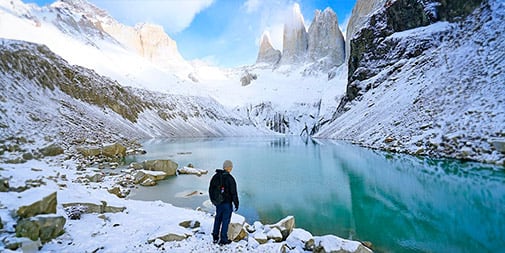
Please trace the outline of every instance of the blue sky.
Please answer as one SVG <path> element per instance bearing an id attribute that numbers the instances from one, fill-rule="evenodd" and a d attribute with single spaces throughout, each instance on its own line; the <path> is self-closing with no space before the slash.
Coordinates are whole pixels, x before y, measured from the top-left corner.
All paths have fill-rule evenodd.
<path id="1" fill-rule="evenodd" d="M 281 50 L 282 44 L 282 30 L 284 18 L 291 9 L 294 3 L 299 4 L 307 26 L 312 20 L 316 9 L 322 10 L 330 6 L 337 14 L 341 27 L 346 24 L 356 0 L 217 0 L 88 0 L 98 7 L 104 9 L 112 16 L 121 22 L 131 26 L 141 22 L 149 22 L 162 25 L 171 38 L 176 40 L 179 50 L 184 58 L 188 60 L 199 59 L 217 65 L 227 67 L 252 64 L 256 59 L 261 34 L 266 30 L 270 32 L 274 47 Z M 55 2 L 51 0 L 23 0 L 27 2 L 34 2 L 41 6 Z"/>

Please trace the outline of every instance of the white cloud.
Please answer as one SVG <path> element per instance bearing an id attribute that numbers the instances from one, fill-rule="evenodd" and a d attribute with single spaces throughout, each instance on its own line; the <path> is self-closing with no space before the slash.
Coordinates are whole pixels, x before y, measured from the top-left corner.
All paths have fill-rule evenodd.
<path id="1" fill-rule="evenodd" d="M 130 25 L 134 25 L 143 22 L 149 22 L 163 25 L 167 33 L 177 33 L 187 28 L 193 20 L 196 14 L 197 14 L 211 5 L 215 0 L 172 0 L 168 1 L 164 0 L 142 0 L 120 1 L 114 1 L 92 0 L 99 7 L 107 10 L 112 16 L 120 21 Z"/>
<path id="2" fill-rule="evenodd" d="M 261 1 L 259 0 L 247 0 L 244 4 L 245 9 L 246 7 L 246 11 L 247 13 L 251 13 L 257 11 L 259 9 Z"/>

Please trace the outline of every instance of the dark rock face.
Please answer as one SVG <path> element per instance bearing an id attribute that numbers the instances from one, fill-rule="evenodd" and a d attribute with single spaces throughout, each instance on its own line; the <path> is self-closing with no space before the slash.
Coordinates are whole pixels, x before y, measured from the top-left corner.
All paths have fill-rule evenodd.
<path id="1" fill-rule="evenodd" d="M 397 1 L 387 1 L 382 8 L 377 11 L 370 17 L 368 25 L 362 28 L 350 42 L 350 51 L 347 93 L 339 107 L 339 111 L 343 111 L 343 105 L 353 100 L 371 87 L 360 87 L 360 81 L 372 78 L 385 67 L 390 66 L 402 59 L 407 59 L 419 56 L 426 50 L 437 44 L 438 40 L 426 41 L 414 41 L 411 43 L 402 43 L 401 40 L 388 39 L 387 37 L 395 33 L 432 24 L 439 21 L 456 21 L 466 17 L 486 0 L 461 1 L 457 0 L 425 0 L 421 1 L 413 0 L 399 0 Z M 411 46 L 414 42 L 415 47 Z"/>

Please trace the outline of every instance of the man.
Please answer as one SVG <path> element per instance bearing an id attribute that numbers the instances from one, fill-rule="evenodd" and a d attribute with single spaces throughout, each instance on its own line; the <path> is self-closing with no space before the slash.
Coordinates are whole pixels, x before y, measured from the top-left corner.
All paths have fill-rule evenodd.
<path id="1" fill-rule="evenodd" d="M 212 233 L 213 237 L 213 242 L 222 245 L 230 244 L 231 240 L 228 239 L 227 234 L 232 212 L 232 201 L 235 207 L 235 211 L 238 211 L 239 203 L 235 178 L 230 174 L 233 168 L 233 164 L 229 159 L 223 162 L 223 169 L 217 169 L 215 174 L 210 181 L 209 191 L 209 195 L 212 202 L 216 207 L 216 214 Z"/>

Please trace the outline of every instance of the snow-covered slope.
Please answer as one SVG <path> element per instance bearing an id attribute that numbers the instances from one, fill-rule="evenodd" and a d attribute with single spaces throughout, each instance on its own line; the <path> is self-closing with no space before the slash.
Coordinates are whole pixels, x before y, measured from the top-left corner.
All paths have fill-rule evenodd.
<path id="1" fill-rule="evenodd" d="M 342 78 L 328 81 L 327 71 L 321 72 L 317 67 L 301 65 L 287 66 L 277 69 L 258 66 L 221 69 L 198 62 L 189 63 L 182 59 L 176 49 L 175 43 L 159 29 L 153 29 L 154 25 L 140 25 L 136 27 L 128 27 L 116 21 L 105 12 L 82 0 L 69 0 L 59 1 L 47 7 L 40 7 L 25 4 L 18 0 L 0 3 L 0 37 L 28 41 L 45 45 L 70 63 L 92 69 L 99 74 L 115 80 L 122 86 L 129 86 L 172 95 L 211 97 L 229 109 L 238 109 L 243 120 L 252 120 L 259 129 L 269 128 L 276 132 L 299 134 L 306 125 L 312 130 L 314 120 L 329 119 L 341 96 L 345 87 L 344 69 L 338 73 L 332 71 L 332 77 L 337 76 Z M 258 76 L 249 86 L 242 86 L 240 80 L 245 72 L 251 70 Z M 271 105 L 268 113 L 247 114 L 247 108 L 261 107 L 265 103 Z M 276 115 L 281 115 L 287 123 L 282 129 L 273 126 L 272 121 L 276 121 Z M 138 45 L 149 38 L 153 44 L 162 46 L 153 46 L 147 51 L 139 49 Z M 327 115 L 319 117 L 319 106 L 321 99 L 323 106 L 329 107 L 323 110 Z M 304 91 L 295 96 L 293 91 Z"/>
<path id="2" fill-rule="evenodd" d="M 67 142 L 87 137 L 91 131 L 102 140 L 113 140 L 125 138 L 141 138 L 159 136 L 171 137 L 176 136 L 185 136 L 189 137 L 202 136 L 256 135 L 264 134 L 247 120 L 243 120 L 209 97 L 204 97 L 173 95 L 153 92 L 136 88 L 122 87 L 116 82 L 89 69 L 71 65 L 44 46 L 25 42 L 0 39 L 0 68 L 3 73 L 0 77 L 1 104 L 0 123 L 3 129 L 1 133 L 3 138 L 20 135 L 28 137 L 35 136 L 55 138 L 63 137 Z"/>
<path id="3" fill-rule="evenodd" d="M 505 163 L 505 154 L 496 147 L 496 141 L 505 137 L 505 74 L 503 68 L 505 61 L 505 4 L 501 1 L 485 1 L 468 16 L 461 15 L 459 19 L 454 17 L 452 22 L 436 21 L 429 25 L 399 30 L 394 28 L 397 21 L 389 19 L 397 6 L 393 4 L 377 11 L 369 19 L 374 21 L 366 25 L 353 39 L 351 46 L 361 41 L 370 46 L 358 48 L 359 52 L 353 53 L 357 58 L 351 57 L 349 79 L 346 96 L 330 125 L 322 130 L 317 136 L 323 138 L 335 138 L 349 140 L 369 147 L 436 156 L 442 156 L 493 162 Z M 398 10 L 406 12 L 404 7 Z M 420 6 L 420 11 L 427 11 Z M 379 34 L 387 34 L 384 38 Z"/>

